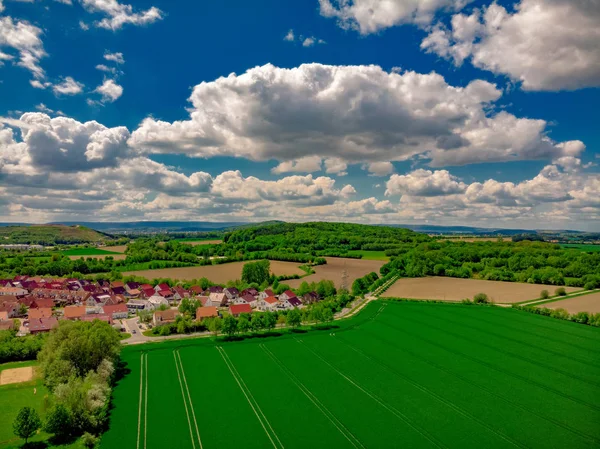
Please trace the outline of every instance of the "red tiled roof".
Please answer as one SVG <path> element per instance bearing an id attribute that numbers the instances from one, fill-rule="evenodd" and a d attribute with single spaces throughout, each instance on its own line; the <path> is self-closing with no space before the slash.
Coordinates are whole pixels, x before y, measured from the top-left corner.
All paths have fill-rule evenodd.
<path id="1" fill-rule="evenodd" d="M 43 318 L 31 320 L 29 322 L 29 328 L 30 332 L 35 332 L 48 331 L 58 326 L 58 320 L 54 316 L 49 318 Z"/>
<path id="2" fill-rule="evenodd" d="M 218 312 L 217 307 L 213 306 L 208 306 L 210 307 L 199 307 L 196 312 L 196 319 L 199 320 L 203 318 L 216 317 L 218 316 Z"/>
<path id="3" fill-rule="evenodd" d="M 251 313 L 252 309 L 250 305 L 248 304 L 238 304 L 236 305 L 231 305 L 229 308 L 231 314 L 234 315 L 238 315 L 242 313 Z"/>
<path id="4" fill-rule="evenodd" d="M 79 318 L 86 314 L 86 307 L 84 306 L 68 306 L 64 308 L 64 317 L 70 319 Z"/>
<path id="5" fill-rule="evenodd" d="M 116 304 L 104 305 L 102 308 L 105 314 L 124 313 L 128 313 L 128 310 L 126 304 L 122 303 L 118 304 Z"/>
<path id="6" fill-rule="evenodd" d="M 266 298 L 265 297 L 264 301 L 270 304 L 273 304 L 277 302 L 278 300 L 277 298 L 273 296 L 270 296 Z"/>
<path id="7" fill-rule="evenodd" d="M 31 319 L 48 318 L 52 316 L 52 309 L 50 308 L 33 308 L 35 309 L 30 309 L 28 312 L 28 318 Z"/>

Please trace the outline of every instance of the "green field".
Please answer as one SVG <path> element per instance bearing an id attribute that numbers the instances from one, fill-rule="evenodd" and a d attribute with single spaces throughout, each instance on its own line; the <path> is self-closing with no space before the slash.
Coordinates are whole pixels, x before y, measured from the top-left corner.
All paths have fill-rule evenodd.
<path id="1" fill-rule="evenodd" d="M 115 388 L 110 430 L 103 436 L 101 448 L 204 448 L 393 448 L 588 448 L 600 446 L 600 329 L 503 308 L 438 304 L 375 301 L 355 318 L 337 322 L 331 329 L 225 343 L 199 339 L 126 347 L 122 354 L 130 372 Z"/>
<path id="2" fill-rule="evenodd" d="M 599 252 L 600 250 L 600 245 L 588 244 L 563 244 L 559 245 L 563 248 L 572 249 L 577 249 L 582 251 L 591 252 Z"/>
<path id="3" fill-rule="evenodd" d="M 112 255 L 123 254 L 115 252 L 108 251 L 97 248 L 74 248 L 67 250 L 61 251 L 61 254 L 68 256 L 85 256 L 106 255 Z"/>

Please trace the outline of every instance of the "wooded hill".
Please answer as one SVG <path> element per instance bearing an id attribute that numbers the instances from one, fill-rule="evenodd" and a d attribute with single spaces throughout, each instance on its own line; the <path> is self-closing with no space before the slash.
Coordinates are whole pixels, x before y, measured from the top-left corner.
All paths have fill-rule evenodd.
<path id="1" fill-rule="evenodd" d="M 96 243 L 114 239 L 110 235 L 102 233 L 86 227 L 77 225 L 70 226 L 60 225 L 21 225 L 17 226 L 4 226 L 0 227 L 0 244 L 37 244 L 46 246 L 50 245 L 65 244 Z"/>

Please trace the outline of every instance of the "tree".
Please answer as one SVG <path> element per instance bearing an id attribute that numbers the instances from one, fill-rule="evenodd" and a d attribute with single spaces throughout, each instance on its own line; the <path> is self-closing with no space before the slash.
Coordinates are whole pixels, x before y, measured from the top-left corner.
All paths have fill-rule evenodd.
<path id="1" fill-rule="evenodd" d="M 544 290 L 541 291 L 540 296 L 541 299 L 548 299 L 550 296 L 549 291 L 544 289 Z"/>
<path id="2" fill-rule="evenodd" d="M 253 314 L 251 322 L 251 326 L 253 331 L 255 332 L 259 332 L 261 330 L 265 327 L 264 314 L 260 313 L 256 313 L 258 314 Z"/>
<path id="3" fill-rule="evenodd" d="M 230 337 L 236 334 L 238 330 L 238 323 L 236 318 L 230 315 L 226 317 L 225 317 L 223 321 L 223 332 Z"/>
<path id="4" fill-rule="evenodd" d="M 299 310 L 295 308 L 290 310 L 287 314 L 286 321 L 287 325 L 293 328 L 297 328 L 301 323 L 301 314 Z"/>
<path id="5" fill-rule="evenodd" d="M 249 331 L 251 327 L 251 323 L 249 319 L 247 314 L 241 314 L 239 318 L 237 323 L 238 329 L 241 333 L 245 333 Z"/>
<path id="6" fill-rule="evenodd" d="M 221 329 L 223 324 L 221 318 L 216 317 L 218 318 L 213 318 L 209 323 L 208 327 L 209 331 L 213 333 L 216 337 Z"/>
<path id="7" fill-rule="evenodd" d="M 89 433 L 90 432 L 85 432 L 82 436 L 82 442 L 85 448 L 87 449 L 91 449 L 95 448 L 99 440 L 98 437 L 95 436 Z"/>
<path id="8" fill-rule="evenodd" d="M 261 261 L 246 263 L 243 268 L 242 273 L 242 281 L 248 283 L 252 283 L 261 284 L 270 278 L 270 262 L 267 260 L 261 260 Z"/>
<path id="9" fill-rule="evenodd" d="M 555 290 L 555 294 L 558 296 L 566 296 L 567 293 L 564 287 L 560 287 Z"/>
<path id="10" fill-rule="evenodd" d="M 42 424 L 38 414 L 32 407 L 23 407 L 19 412 L 13 423 L 13 431 L 16 436 L 25 439 L 25 443 L 27 444 L 29 438 L 35 434 Z"/>
<path id="11" fill-rule="evenodd" d="M 332 310 L 328 307 L 324 307 L 323 309 L 322 318 L 323 322 L 332 322 L 334 318 L 334 315 Z"/>
<path id="12" fill-rule="evenodd" d="M 197 300 L 193 300 L 188 298 L 183 298 L 179 306 L 179 312 L 185 315 L 191 316 L 195 316 L 198 308 L 201 307 L 201 302 Z"/>
<path id="13" fill-rule="evenodd" d="M 72 433 L 72 417 L 70 411 L 62 404 L 57 404 L 51 408 L 46 417 L 43 429 L 45 432 L 53 434 L 59 437 L 66 437 Z"/>
<path id="14" fill-rule="evenodd" d="M 270 331 L 271 330 L 275 328 L 277 320 L 276 314 L 269 312 L 265 312 L 264 316 L 264 320 L 265 328 Z"/>
<path id="15" fill-rule="evenodd" d="M 484 304 L 489 303 L 489 299 L 487 295 L 484 293 L 479 293 L 474 296 L 473 301 L 476 304 Z"/>

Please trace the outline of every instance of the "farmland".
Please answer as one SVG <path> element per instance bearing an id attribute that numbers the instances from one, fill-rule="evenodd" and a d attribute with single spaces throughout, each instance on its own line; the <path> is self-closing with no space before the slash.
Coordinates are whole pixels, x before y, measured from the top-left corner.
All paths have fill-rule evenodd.
<path id="1" fill-rule="evenodd" d="M 68 256 L 70 260 L 75 260 L 83 258 L 86 259 L 90 258 L 93 259 L 104 259 L 107 257 L 111 257 L 115 260 L 122 260 L 126 259 L 126 255 L 125 254 L 121 254 L 115 253 L 117 254 L 113 254 L 91 255 L 70 255 Z"/>
<path id="2" fill-rule="evenodd" d="M 127 249 L 127 245 L 119 245 L 115 246 L 107 246 L 100 248 L 106 251 L 118 253 L 125 253 L 125 252 Z"/>
<path id="3" fill-rule="evenodd" d="M 60 252 L 64 255 L 71 256 L 82 256 L 103 255 L 109 255 L 118 254 L 117 252 L 107 251 L 109 250 L 90 247 L 92 248 L 87 248 L 81 247 L 83 248 L 73 248 L 66 250 Z"/>
<path id="4" fill-rule="evenodd" d="M 371 260 L 344 258 L 326 257 L 327 264 L 312 267 L 315 273 L 304 278 L 300 279 L 285 281 L 293 288 L 297 288 L 303 281 L 312 282 L 317 282 L 321 280 L 333 280 L 338 289 L 342 282 L 342 273 L 346 271 L 348 278 L 347 286 L 351 286 L 354 280 L 371 272 L 379 273 L 379 269 L 386 262 L 379 260 Z"/>
<path id="5" fill-rule="evenodd" d="M 181 243 L 192 245 L 192 246 L 201 245 L 218 244 L 222 243 L 222 240 L 216 239 L 208 239 L 204 240 L 194 239 L 173 239 Z"/>
<path id="6" fill-rule="evenodd" d="M 124 348 L 122 356 L 130 372 L 114 390 L 110 429 L 102 438 L 101 449 L 128 447 L 152 449 L 165 448 L 304 448 L 309 447 L 356 448 L 412 447 L 417 448 L 600 448 L 600 377 L 598 362 L 600 330 L 505 308 L 436 304 L 375 301 L 355 318 L 338 322 L 334 329 L 287 334 L 277 338 L 250 339 L 240 342 L 214 342 L 202 339 Z"/>
<path id="7" fill-rule="evenodd" d="M 190 280 L 205 277 L 216 283 L 226 283 L 232 280 L 240 279 L 243 267 L 246 262 L 235 262 L 216 265 L 159 269 L 123 272 L 124 276 L 132 275 L 144 277 L 148 279 L 167 278 L 183 280 Z M 272 272 L 277 275 L 305 275 L 304 271 L 300 269 L 298 263 L 291 262 L 271 261 L 270 263 Z"/>
<path id="8" fill-rule="evenodd" d="M 581 251 L 590 252 L 600 252 L 600 245 L 590 244 L 563 244 L 562 243 L 561 248 L 570 249 L 576 249 Z"/>
<path id="9" fill-rule="evenodd" d="M 550 302 L 542 305 L 542 307 L 553 309 L 563 308 L 572 314 L 581 312 L 596 313 L 600 313 L 600 293 L 593 293 L 572 298 L 568 298 L 563 300 Z"/>
<path id="10" fill-rule="evenodd" d="M 445 301 L 460 301 L 466 298 L 472 299 L 477 293 L 486 293 L 491 300 L 497 303 L 506 303 L 510 304 L 539 298 L 541 291 L 545 289 L 551 293 L 557 287 L 522 283 L 466 279 L 439 277 L 426 277 L 422 278 L 401 278 L 385 292 L 384 296 L 390 298 L 400 298 Z M 566 292 L 574 292 L 582 289 L 573 287 L 566 287 Z"/>

